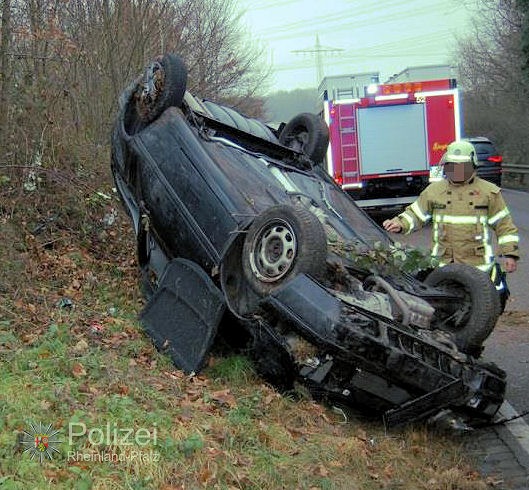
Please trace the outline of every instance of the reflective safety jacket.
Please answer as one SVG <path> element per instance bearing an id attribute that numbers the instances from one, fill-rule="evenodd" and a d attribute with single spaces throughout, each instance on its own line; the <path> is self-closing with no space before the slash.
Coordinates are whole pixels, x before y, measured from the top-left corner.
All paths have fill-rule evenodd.
<path id="1" fill-rule="evenodd" d="M 403 232 L 408 233 L 419 229 L 428 222 L 432 222 L 432 255 L 440 260 L 440 266 L 452 262 L 473 265 L 484 271 L 490 272 L 495 262 L 495 255 L 492 229 L 495 232 L 499 249 L 501 254 L 518 258 L 518 231 L 512 220 L 509 210 L 501 194 L 499 187 L 475 176 L 471 181 L 463 184 L 455 184 L 445 179 L 431 184 L 422 192 L 417 200 L 409 206 L 398 216 Z"/>

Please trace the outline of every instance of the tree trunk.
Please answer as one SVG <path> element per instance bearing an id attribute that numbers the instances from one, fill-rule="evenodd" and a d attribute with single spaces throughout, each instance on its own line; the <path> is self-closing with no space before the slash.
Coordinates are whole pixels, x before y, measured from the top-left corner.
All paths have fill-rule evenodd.
<path id="1" fill-rule="evenodd" d="M 7 89 L 10 85 L 9 80 L 10 76 L 8 63 L 9 57 L 9 49 L 11 34 L 11 0 L 3 0 L 2 17 L 2 27 L 0 45 L 0 129 L 0 134 L 5 134 L 4 127 L 7 121 L 8 107 L 7 103 L 8 99 Z"/>

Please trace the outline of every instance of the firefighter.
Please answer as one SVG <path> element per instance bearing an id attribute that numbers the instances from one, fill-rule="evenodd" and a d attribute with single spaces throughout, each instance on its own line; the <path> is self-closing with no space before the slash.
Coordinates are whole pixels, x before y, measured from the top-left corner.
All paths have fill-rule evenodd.
<path id="1" fill-rule="evenodd" d="M 421 228 L 428 222 L 432 222 L 432 256 L 438 259 L 441 266 L 454 262 L 472 265 L 488 273 L 500 294 L 503 312 L 509 293 L 505 279 L 505 272 L 514 272 L 517 268 L 519 236 L 499 187 L 476 176 L 477 160 L 474 147 L 469 141 L 455 141 L 449 145 L 441 160 L 444 170 L 445 179 L 430 184 L 420 195 L 418 199 L 397 216 L 383 222 L 383 226 L 387 231 L 395 233 L 410 233 Z M 497 263 L 494 250 L 492 229 L 495 233 L 504 269 Z"/>

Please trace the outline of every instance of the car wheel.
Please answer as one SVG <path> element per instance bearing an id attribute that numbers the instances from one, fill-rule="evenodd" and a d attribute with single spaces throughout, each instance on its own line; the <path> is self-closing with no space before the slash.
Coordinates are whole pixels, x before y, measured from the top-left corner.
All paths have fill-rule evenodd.
<path id="1" fill-rule="evenodd" d="M 327 244 L 325 232 L 317 217 L 305 209 L 286 205 L 279 205 L 270 208 L 255 219 L 248 231 L 244 242 L 242 256 L 243 272 L 251 288 L 259 295 L 267 295 L 282 284 L 288 279 L 300 273 L 304 273 L 317 277 L 325 271 L 327 252 Z"/>
<path id="2" fill-rule="evenodd" d="M 475 355 L 481 353 L 481 345 L 493 330 L 500 312 L 499 295 L 487 274 L 470 265 L 460 264 L 451 264 L 435 269 L 429 274 L 424 282 L 428 285 L 448 290 L 452 293 L 459 293 L 460 301 L 454 302 L 435 313 L 447 320 L 440 324 L 439 328 L 452 334 L 456 344 L 461 351 L 468 354 Z"/>
<path id="3" fill-rule="evenodd" d="M 179 56 L 172 54 L 165 54 L 167 55 L 157 57 L 145 70 L 144 75 L 137 88 L 135 96 L 136 100 L 136 107 L 139 118 L 143 123 L 149 123 L 153 121 L 163 113 L 170 106 L 181 107 L 186 87 L 187 77 L 187 70 L 183 61 Z"/>
<path id="4" fill-rule="evenodd" d="M 279 141 L 283 145 L 303 153 L 311 159 L 315 163 L 321 163 L 325 156 L 328 147 L 329 139 L 329 131 L 325 122 L 320 118 L 314 114 L 308 113 L 303 113 L 296 116 L 285 125 L 279 137 Z"/>

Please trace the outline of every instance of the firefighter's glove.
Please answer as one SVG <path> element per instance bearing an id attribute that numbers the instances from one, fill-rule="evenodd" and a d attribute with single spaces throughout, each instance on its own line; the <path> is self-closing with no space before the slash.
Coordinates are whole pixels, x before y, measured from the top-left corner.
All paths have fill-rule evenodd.
<path id="1" fill-rule="evenodd" d="M 383 223 L 383 228 L 387 231 L 393 233 L 400 233 L 402 230 L 402 226 L 397 218 L 394 218 L 386 220 Z"/>

